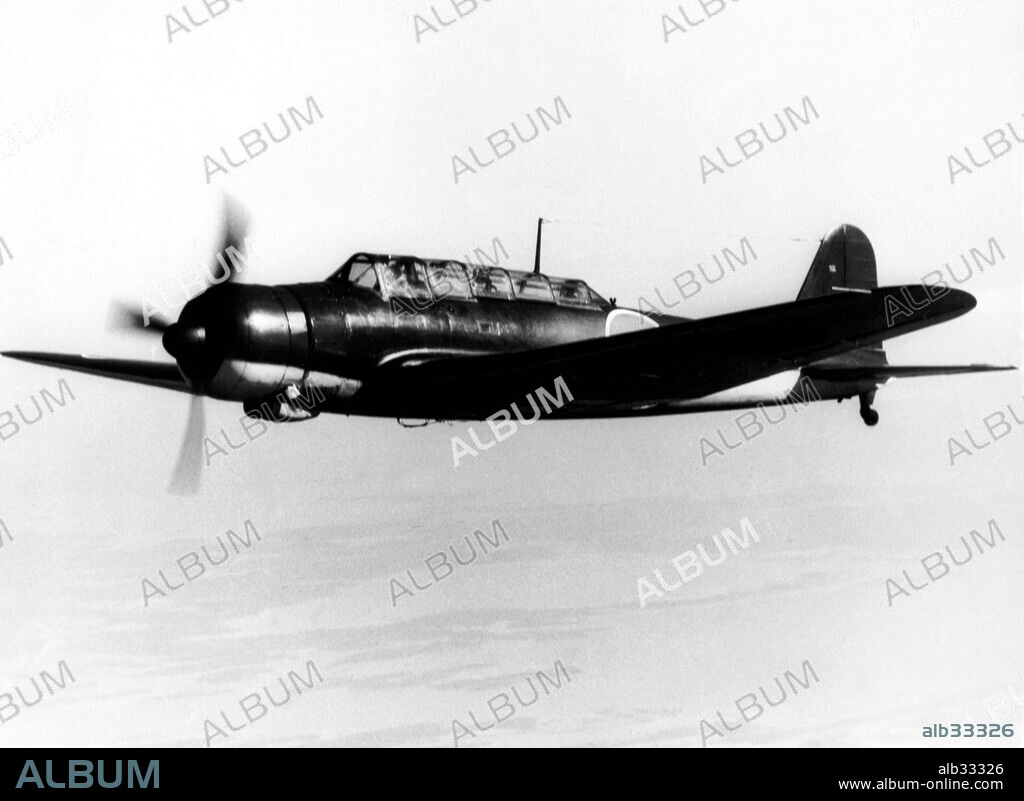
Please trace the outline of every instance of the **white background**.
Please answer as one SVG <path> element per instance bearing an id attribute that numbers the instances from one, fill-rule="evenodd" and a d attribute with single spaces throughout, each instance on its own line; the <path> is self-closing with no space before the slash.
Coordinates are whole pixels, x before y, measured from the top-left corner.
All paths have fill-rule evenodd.
<path id="1" fill-rule="evenodd" d="M 737 718 L 734 700 L 810 660 L 821 682 L 713 745 L 924 745 L 922 726 L 965 717 L 991 722 L 982 701 L 1010 685 L 1024 699 L 1024 646 L 1021 639 L 1021 430 L 950 467 L 948 437 L 987 439 L 980 419 L 1010 403 L 1024 419 L 1019 372 L 896 381 L 878 393 L 879 426 L 866 429 L 852 404 L 821 403 L 702 469 L 698 440 L 732 424 L 732 413 L 641 420 L 539 424 L 453 469 L 448 425 L 405 431 L 392 421 L 329 417 L 276 429 L 207 469 L 201 495 L 183 500 L 165 493 L 187 412 L 184 395 L 67 373 L 76 400 L 0 444 L 0 516 L 15 538 L 0 550 L 0 692 L 33 691 L 28 678 L 66 659 L 76 683 L 0 726 L 0 745 L 204 745 L 203 719 L 239 717 L 238 700 L 313 659 L 326 682 L 217 745 L 367 744 L 452 746 L 451 719 L 486 721 L 486 700 L 561 659 L 573 683 L 464 745 L 701 744 L 699 719 Z M 0 18 L 0 234 L 13 255 L 0 266 L 0 348 L 147 357 L 157 340 L 105 330 L 108 301 L 170 289 L 215 247 L 222 190 L 250 209 L 258 258 L 246 280 L 275 284 L 323 278 L 356 250 L 459 257 L 499 236 L 516 267 L 531 267 L 536 217 L 564 220 L 545 229 L 545 272 L 582 278 L 623 304 L 672 290 L 672 276 L 748 235 L 759 258 L 673 311 L 701 317 L 795 298 L 820 236 L 842 221 L 861 226 L 875 245 L 880 284 L 910 283 L 995 236 L 1008 258 L 962 286 L 979 300 L 971 314 L 887 345 L 890 363 L 1021 363 L 1021 148 L 950 184 L 947 156 L 986 153 L 980 137 L 1012 120 L 1023 131 L 1022 9 L 1011 0 L 965 3 L 868 1 L 730 3 L 718 16 L 664 41 L 661 16 L 678 6 L 648 2 L 491 2 L 417 44 L 412 15 L 432 13 L 423 2 L 246 2 L 169 43 L 165 16 L 182 8 L 158 3 L 3 2 Z M 636 580 L 747 516 L 763 541 L 641 610 Z M 393 609 L 387 581 L 497 517 L 513 541 Z M 140 581 L 250 518 L 264 542 L 145 609 Z M 703 185 L 698 158 L 721 145 L 735 159 L 733 137 L 809 95 L 821 118 Z M 884 581 L 906 568 L 922 584 L 920 559 L 996 518 L 1007 541 L 924 589 L 888 606 Z M 324 118 L 208 186 L 202 158 L 224 146 L 239 161 L 238 136 L 313 96 Z M 560 96 L 573 116 L 492 166 L 453 182 L 451 156 L 486 151 L 486 137 Z M 0 361 L 0 410 L 56 388 L 59 370 Z M 237 405 L 208 401 L 208 427 L 239 437 Z M 68 110 L 49 132 L 32 135 L 62 97 Z"/>

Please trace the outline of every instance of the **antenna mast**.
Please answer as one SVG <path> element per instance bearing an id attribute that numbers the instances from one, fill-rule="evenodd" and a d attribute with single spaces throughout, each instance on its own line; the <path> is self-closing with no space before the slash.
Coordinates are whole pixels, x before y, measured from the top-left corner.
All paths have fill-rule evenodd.
<path id="1" fill-rule="evenodd" d="M 540 272 L 541 245 L 543 218 L 538 218 L 537 236 L 534 271 L 535 274 L 539 274 Z"/>

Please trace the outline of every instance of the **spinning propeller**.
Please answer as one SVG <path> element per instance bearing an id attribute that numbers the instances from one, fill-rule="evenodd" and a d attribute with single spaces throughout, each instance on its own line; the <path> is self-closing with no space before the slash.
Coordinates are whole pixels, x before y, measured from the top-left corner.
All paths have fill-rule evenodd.
<path id="1" fill-rule="evenodd" d="M 210 366 L 220 361 L 213 351 L 207 329 L 197 314 L 190 314 L 190 307 L 209 290 L 209 286 L 185 305 L 177 322 L 171 322 L 158 314 L 146 316 L 137 306 L 120 302 L 112 302 L 108 323 L 110 329 L 142 332 L 150 336 L 159 335 L 165 351 L 175 359 L 179 370 L 189 384 L 192 394 L 187 421 L 177 460 L 169 487 L 171 493 L 179 495 L 194 495 L 198 490 L 202 473 L 203 443 L 205 432 L 205 407 L 201 390 L 203 380 L 210 377 Z M 234 282 L 238 272 L 230 255 L 233 249 L 243 254 L 249 219 L 248 212 L 236 201 L 226 197 L 222 218 L 220 242 L 207 273 L 211 276 L 227 276 L 217 283 Z"/>

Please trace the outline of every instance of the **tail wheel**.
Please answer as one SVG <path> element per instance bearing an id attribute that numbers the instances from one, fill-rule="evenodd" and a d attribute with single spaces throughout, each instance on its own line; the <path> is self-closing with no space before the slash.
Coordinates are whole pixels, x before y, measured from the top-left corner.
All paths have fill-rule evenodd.
<path id="1" fill-rule="evenodd" d="M 870 392 L 866 392 L 859 395 L 860 405 L 860 415 L 865 424 L 869 426 L 875 426 L 879 421 L 879 413 L 870 407 L 874 401 L 875 391 L 871 390 Z"/>

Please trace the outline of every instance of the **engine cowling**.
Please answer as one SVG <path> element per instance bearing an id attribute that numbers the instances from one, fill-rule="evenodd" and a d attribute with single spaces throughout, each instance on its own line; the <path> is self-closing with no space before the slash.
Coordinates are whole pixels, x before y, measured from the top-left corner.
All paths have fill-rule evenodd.
<path id="1" fill-rule="evenodd" d="M 328 398 L 349 397 L 359 389 L 362 382 L 313 369 L 311 323 L 297 296 L 287 288 L 255 285 L 225 284 L 213 287 L 187 305 L 170 340 L 181 370 L 192 386 L 211 397 L 244 402 L 247 415 L 250 409 L 256 414 L 265 404 L 272 412 L 269 419 L 296 420 L 310 418 L 310 408 L 295 408 L 286 400 L 276 400 L 277 394 L 295 391 L 302 393 L 313 391 Z"/>

